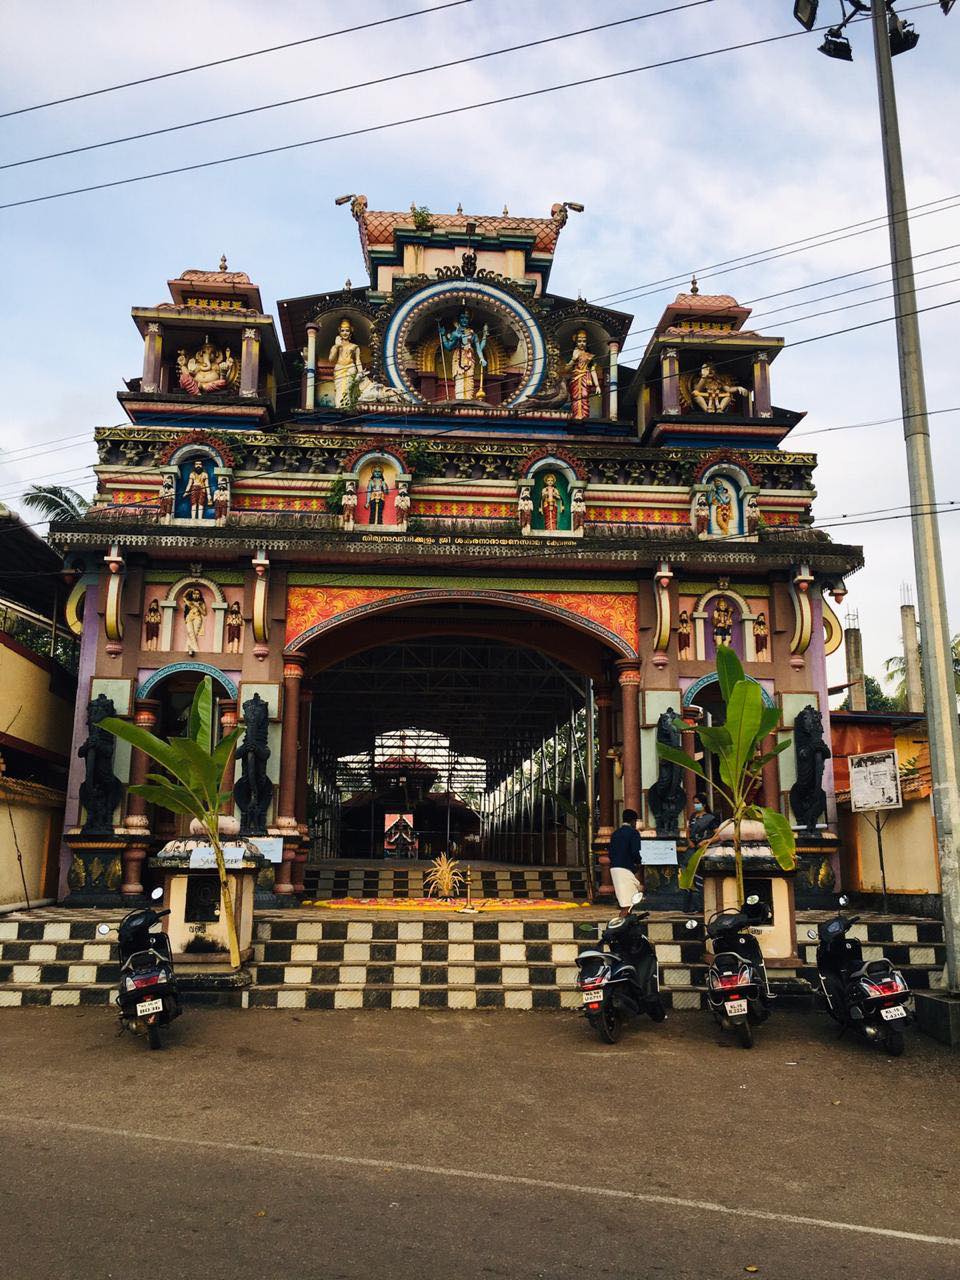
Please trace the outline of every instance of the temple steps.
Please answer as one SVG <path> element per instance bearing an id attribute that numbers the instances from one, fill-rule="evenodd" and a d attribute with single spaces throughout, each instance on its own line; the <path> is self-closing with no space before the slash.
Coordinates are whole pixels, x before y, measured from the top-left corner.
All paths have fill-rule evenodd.
<path id="1" fill-rule="evenodd" d="M 388 898 L 416 898 L 425 896 L 424 879 L 433 865 L 426 861 L 392 862 L 376 861 L 336 860 L 306 867 L 304 880 L 307 897 L 323 900 L 347 898 L 383 899 Z M 476 898 L 523 899 L 551 899 L 581 903 L 589 901 L 589 883 L 584 869 L 577 867 L 530 867 L 470 861 L 472 896 Z"/>
<path id="2" fill-rule="evenodd" d="M 256 919 L 253 954 L 247 968 L 251 984 L 243 988 L 183 990 L 185 1004 L 305 1009 L 368 1008 L 553 1009 L 578 1007 L 576 956 L 582 949 L 594 947 L 608 912 L 600 910 L 570 912 L 556 920 L 510 912 L 510 917 L 383 913 L 291 910 L 260 913 Z M 113 941 L 96 935 L 97 922 L 117 923 L 121 912 L 50 908 L 0 917 L 0 1007 L 24 1005 L 86 1006 L 112 1004 L 120 974 Z M 854 928 L 867 959 L 888 958 L 902 971 L 912 990 L 939 986 L 945 954 L 940 923 L 919 918 L 867 916 Z M 706 973 L 701 940 L 685 928 L 686 916 L 657 912 L 646 925 L 660 962 L 663 1000 L 668 1009 L 696 1009 L 704 1005 Z M 808 997 L 815 982 L 815 944 L 806 940 L 806 928 L 823 913 L 802 913 L 798 921 L 798 965 L 768 970 L 775 988 L 783 997 Z"/>

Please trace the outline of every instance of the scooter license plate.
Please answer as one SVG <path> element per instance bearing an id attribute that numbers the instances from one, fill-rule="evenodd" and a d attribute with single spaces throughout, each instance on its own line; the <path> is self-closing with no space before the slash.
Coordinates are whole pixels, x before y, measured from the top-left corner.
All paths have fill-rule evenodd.
<path id="1" fill-rule="evenodd" d="M 138 1003 L 136 1006 L 136 1012 L 137 1016 L 147 1016 L 156 1013 L 161 1013 L 163 1009 L 163 1003 L 162 999 L 157 999 Z"/>
<path id="2" fill-rule="evenodd" d="M 595 1004 L 601 1003 L 603 998 L 602 993 L 599 989 L 595 991 L 584 991 L 582 994 L 582 1000 L 584 1005 Z"/>
<path id="3" fill-rule="evenodd" d="M 726 1002 L 724 1010 L 727 1016 L 737 1016 L 746 1015 L 748 1008 L 747 999 L 738 999 Z"/>
<path id="4" fill-rule="evenodd" d="M 880 1009 L 881 1017 L 885 1020 L 895 1020 L 907 1017 L 906 1009 L 901 1005 L 886 1007 Z"/>

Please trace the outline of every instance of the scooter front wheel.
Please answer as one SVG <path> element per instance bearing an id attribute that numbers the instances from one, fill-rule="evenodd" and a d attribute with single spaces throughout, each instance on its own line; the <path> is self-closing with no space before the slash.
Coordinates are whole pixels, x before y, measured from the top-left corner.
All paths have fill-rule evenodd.
<path id="1" fill-rule="evenodd" d="M 147 1033 L 149 1046 L 151 1050 L 158 1050 L 162 1048 L 162 1042 L 159 1023 L 155 1022 L 147 1023 Z"/>

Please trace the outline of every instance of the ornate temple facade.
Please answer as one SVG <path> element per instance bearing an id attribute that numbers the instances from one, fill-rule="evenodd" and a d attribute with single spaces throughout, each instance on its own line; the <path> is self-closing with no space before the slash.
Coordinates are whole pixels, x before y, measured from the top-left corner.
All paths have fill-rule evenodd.
<path id="1" fill-rule="evenodd" d="M 59 893 L 76 901 L 141 893 L 144 860 L 177 831 L 177 821 L 126 792 L 149 766 L 97 727 L 111 713 L 175 735 L 199 678 L 213 676 L 222 727 L 246 726 L 236 765 L 238 810 L 245 830 L 283 839 L 273 887 L 281 900 L 300 892 L 311 860 L 340 854 L 334 839 L 318 849 L 319 814 L 335 789 L 336 761 L 369 749 L 377 734 L 417 726 L 447 735 L 462 755 L 484 760 L 478 855 L 512 861 L 587 861 L 584 842 L 532 840 L 545 807 L 507 828 L 511 781 L 573 711 L 590 713 L 588 800 L 598 888 L 605 883 L 603 850 L 622 806 L 639 810 L 649 831 L 682 838 L 695 787 L 658 764 L 655 745 L 679 711 L 689 723 L 716 721 L 722 707 L 713 672 L 717 646 L 733 646 L 788 736 L 799 723 L 798 745 L 765 766 L 762 798 L 792 817 L 815 885 L 836 874 L 836 819 L 830 763 L 825 660 L 842 636 L 827 597 L 840 598 L 862 555 L 812 527 L 814 455 L 789 449 L 789 433 L 804 415 L 774 404 L 771 370 L 784 342 L 749 329 L 749 311 L 731 297 L 682 292 L 664 311 L 638 359 L 620 359 L 633 316 L 549 290 L 551 268 L 570 205 L 539 218 L 372 211 L 360 195 L 349 198 L 370 282 L 280 301 L 279 331 L 246 273 L 189 269 L 169 282 L 170 300 L 132 309 L 143 343 L 143 370 L 118 395 L 128 424 L 97 429 L 97 497 L 84 519 L 52 530 L 73 583 L 67 614 L 81 641 L 79 689 Z"/>

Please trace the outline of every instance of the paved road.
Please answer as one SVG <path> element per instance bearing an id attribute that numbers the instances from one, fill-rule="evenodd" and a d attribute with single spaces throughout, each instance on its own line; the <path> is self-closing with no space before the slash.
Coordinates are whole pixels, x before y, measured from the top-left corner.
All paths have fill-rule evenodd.
<path id="1" fill-rule="evenodd" d="M 751 1053 L 720 1039 L 705 1015 L 677 1014 L 661 1027 L 640 1023 L 614 1049 L 595 1042 L 574 1014 L 187 1012 L 163 1054 L 116 1033 L 101 1009 L 0 1010 L 0 1273 L 12 1280 L 373 1280 L 662 1277 L 666 1280 L 721 1280 L 755 1273 L 763 1280 L 948 1280 L 960 1275 L 960 1198 L 957 1194 L 960 1058 L 916 1035 L 899 1062 L 834 1036 L 820 1015 L 783 1014 L 762 1029 Z"/>

